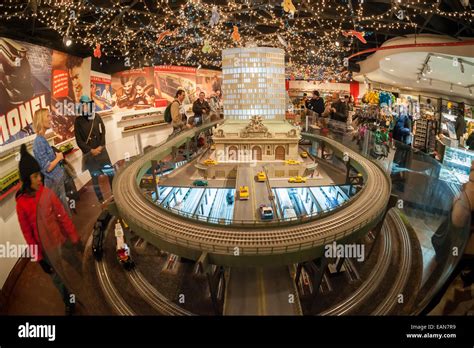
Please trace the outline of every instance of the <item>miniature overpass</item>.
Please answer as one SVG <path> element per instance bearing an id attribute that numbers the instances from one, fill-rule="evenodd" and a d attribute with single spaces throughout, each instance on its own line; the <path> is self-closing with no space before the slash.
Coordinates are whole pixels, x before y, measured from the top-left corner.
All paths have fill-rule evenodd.
<path id="1" fill-rule="evenodd" d="M 170 154 L 177 147 L 189 141 L 196 135 L 215 126 L 219 120 L 181 133 L 162 145 L 137 158 L 116 174 L 113 184 L 113 188 L 115 204 L 110 206 L 110 210 L 122 217 L 139 236 L 159 248 L 189 259 L 198 260 L 204 264 L 213 264 L 227 266 L 250 266 L 285 265 L 314 259 L 323 255 L 325 245 L 333 242 L 346 243 L 356 240 L 376 225 L 384 215 L 391 191 L 391 180 L 378 165 L 341 144 L 331 139 L 322 136 L 305 134 L 304 137 L 314 141 L 324 142 L 326 147 L 330 147 L 336 156 L 342 157 L 344 152 L 349 155 L 351 165 L 364 176 L 364 185 L 360 191 L 344 204 L 335 209 L 312 218 L 302 217 L 295 221 L 260 224 L 235 223 L 231 225 L 217 225 L 178 215 L 158 206 L 143 194 L 138 185 L 140 179 L 151 166 L 151 160 L 159 160 Z"/>

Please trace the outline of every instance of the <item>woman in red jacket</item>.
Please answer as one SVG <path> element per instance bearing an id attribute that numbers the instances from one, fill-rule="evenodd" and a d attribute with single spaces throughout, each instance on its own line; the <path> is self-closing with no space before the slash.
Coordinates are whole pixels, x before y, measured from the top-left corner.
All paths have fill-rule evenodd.
<path id="1" fill-rule="evenodd" d="M 16 200 L 17 204 L 16 209 L 21 229 L 25 239 L 30 248 L 37 248 L 37 260 L 45 272 L 50 274 L 55 285 L 61 293 L 64 302 L 66 306 L 66 314 L 72 314 L 75 303 L 70 301 L 70 294 L 63 282 L 53 268 L 46 252 L 60 248 L 70 240 L 76 247 L 78 251 L 83 251 L 83 246 L 72 222 L 63 205 L 54 193 L 49 188 L 42 186 L 42 179 L 40 171 L 40 167 L 36 160 L 28 152 L 24 143 L 21 147 L 21 157 L 19 165 L 19 169 L 22 185 L 16 196 Z"/>

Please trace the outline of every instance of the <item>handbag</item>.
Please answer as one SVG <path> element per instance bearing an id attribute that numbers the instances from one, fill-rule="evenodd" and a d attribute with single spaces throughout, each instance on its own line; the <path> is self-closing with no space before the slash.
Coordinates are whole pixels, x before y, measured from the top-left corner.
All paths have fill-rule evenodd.
<path id="1" fill-rule="evenodd" d="M 82 170 L 83 172 L 87 170 L 88 170 L 87 165 L 87 159 L 90 155 L 90 153 L 85 153 L 87 154 L 83 154 L 82 161 Z M 91 137 L 92 131 L 94 127 L 95 118 L 94 117 L 86 142 L 86 144 L 87 146 L 89 142 Z"/>

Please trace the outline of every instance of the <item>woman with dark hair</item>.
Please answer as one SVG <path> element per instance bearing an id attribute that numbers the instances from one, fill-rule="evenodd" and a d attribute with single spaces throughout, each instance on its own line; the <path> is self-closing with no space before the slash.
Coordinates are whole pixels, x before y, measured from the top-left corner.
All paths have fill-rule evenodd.
<path id="1" fill-rule="evenodd" d="M 53 268 L 49 259 L 45 251 L 61 248 L 68 241 L 72 242 L 78 252 L 83 252 L 84 247 L 78 235 L 72 222 L 63 205 L 56 196 L 53 191 L 42 185 L 41 169 L 37 161 L 28 152 L 24 143 L 20 149 L 21 157 L 19 164 L 19 171 L 22 185 L 20 189 L 16 194 L 16 210 L 21 230 L 29 247 L 36 249 L 36 259 L 45 272 L 51 276 L 54 284 L 60 292 L 66 308 L 66 314 L 71 314 L 74 310 L 74 302 L 70 302 L 70 294 L 63 282 Z M 39 228 L 38 220 L 43 222 L 42 229 Z M 37 219 L 40 214 L 41 219 Z"/>

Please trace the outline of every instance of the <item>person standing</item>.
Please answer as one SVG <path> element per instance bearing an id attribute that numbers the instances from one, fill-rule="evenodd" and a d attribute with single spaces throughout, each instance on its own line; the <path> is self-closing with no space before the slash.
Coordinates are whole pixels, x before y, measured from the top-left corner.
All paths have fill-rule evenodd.
<path id="1" fill-rule="evenodd" d="M 308 101 L 306 101 L 306 108 L 316 113 L 316 120 L 313 121 L 315 121 L 321 117 L 322 113 L 323 113 L 325 108 L 323 99 L 320 96 L 320 94 L 316 89 L 313 93 L 312 98 Z"/>
<path id="2" fill-rule="evenodd" d="M 466 122 L 463 116 L 462 115 L 458 115 L 455 122 L 455 129 L 458 142 L 462 138 L 466 131 Z"/>
<path id="3" fill-rule="evenodd" d="M 191 129 L 191 125 L 186 124 L 186 117 L 182 110 L 182 104 L 185 98 L 186 93 L 183 89 L 179 89 L 176 93 L 175 98 L 172 103 L 170 109 L 171 117 L 172 119 L 173 133 L 172 135 L 177 133 L 187 127 Z"/>
<path id="4" fill-rule="evenodd" d="M 44 271 L 50 275 L 54 284 L 61 294 L 66 310 L 66 314 L 73 314 L 75 303 L 70 301 L 70 293 L 61 279 L 52 266 L 47 254 L 44 250 L 50 250 L 60 248 L 70 240 L 75 248 L 79 253 L 83 253 L 84 247 L 79 237 L 71 220 L 64 207 L 52 190 L 42 185 L 41 170 L 40 164 L 28 152 L 24 143 L 20 151 L 21 156 L 19 164 L 19 170 L 21 182 L 21 187 L 16 194 L 16 211 L 22 233 L 29 247 L 36 250 L 36 260 L 40 265 Z M 41 219 L 46 225 L 41 229 L 39 228 L 38 218 L 38 214 L 41 214 Z M 40 235 L 40 231 L 49 234 L 47 235 Z M 43 200 L 43 204 L 38 203 Z"/>
<path id="5" fill-rule="evenodd" d="M 211 108 L 210 108 L 209 104 L 205 99 L 205 95 L 204 91 L 199 93 L 199 98 L 193 103 L 194 121 L 194 125 L 201 125 L 203 121 L 203 118 L 208 116 Z"/>
<path id="6" fill-rule="evenodd" d="M 74 124 L 76 141 L 83 154 L 83 170 L 88 170 L 92 178 L 93 187 L 100 204 L 104 203 L 104 198 L 99 185 L 99 177 L 104 174 L 108 176 L 109 182 L 111 189 L 114 175 L 113 169 L 105 144 L 105 139 L 106 131 L 105 126 L 100 116 L 96 116 L 92 106 L 85 113 L 83 109 L 82 115 L 77 116 Z M 90 97 L 84 96 L 80 99 L 83 107 L 90 106 Z"/>
<path id="7" fill-rule="evenodd" d="M 65 174 L 62 166 L 62 162 L 64 158 L 61 152 L 56 153 L 45 138 L 45 133 L 50 127 L 49 109 L 43 108 L 36 111 L 33 118 L 33 126 L 37 135 L 33 144 L 33 153 L 40 166 L 41 172 L 44 178 L 44 185 L 53 191 L 59 199 L 70 216 L 70 211 L 68 207 L 68 202 L 66 197 L 65 184 Z"/>
<path id="8" fill-rule="evenodd" d="M 220 90 L 218 90 L 211 96 L 209 104 L 211 109 L 211 121 L 214 121 L 220 118 L 221 111 L 222 109 L 221 94 Z"/>
<path id="9" fill-rule="evenodd" d="M 335 120 L 342 122 L 347 122 L 348 112 L 346 103 L 340 100 L 340 96 L 339 93 L 335 92 L 332 96 L 331 114 L 330 119 Z"/>

